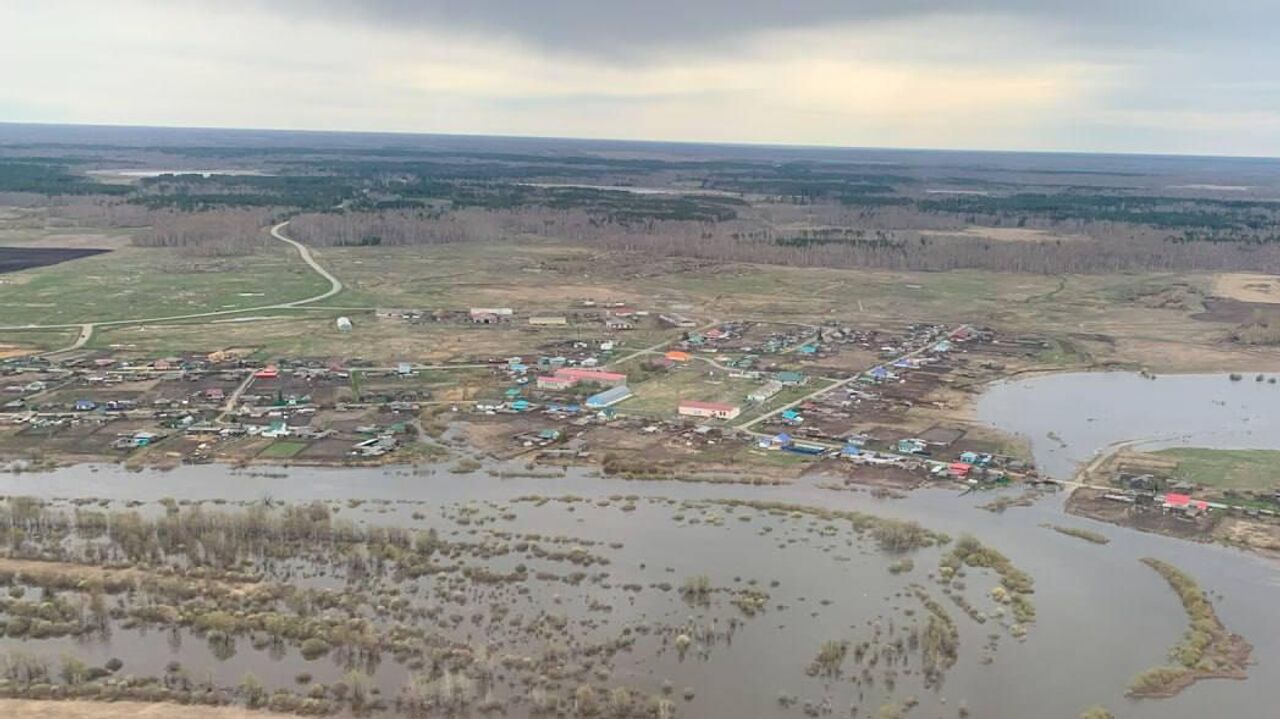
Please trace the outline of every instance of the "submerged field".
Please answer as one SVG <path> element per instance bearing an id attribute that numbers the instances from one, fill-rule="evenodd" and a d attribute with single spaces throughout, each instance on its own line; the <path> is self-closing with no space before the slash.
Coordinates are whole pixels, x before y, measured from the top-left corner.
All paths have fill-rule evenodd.
<path id="1" fill-rule="evenodd" d="M 1057 513 L 1051 506 L 1014 507 L 976 538 L 951 533 L 991 515 L 944 492 L 881 502 L 859 492 L 618 482 L 594 478 L 497 479 L 432 470 L 310 472 L 269 475 L 191 467 L 167 473 L 85 472 L 2 479 L 7 494 L 35 479 L 46 496 L 61 495 L 68 483 L 122 499 L 8 500 L 0 508 L 8 541 L 0 573 L 7 590 L 0 602 L 0 693 L 28 699 L 51 695 L 179 702 L 310 712 L 352 711 L 397 715 L 501 708 L 509 716 L 573 715 L 658 716 L 789 716 L 913 707 L 928 716 L 1016 716 L 1033 704 L 1069 717 L 1098 702 L 1135 717 L 1193 717 L 1206 699 L 1249 707 L 1256 681 L 1198 686 L 1170 700 L 1124 700 L 1129 678 L 1161 661 L 1188 622 L 1177 598 L 1158 576 L 1137 571 L 1139 557 L 1163 553 L 1229 597 L 1217 610 L 1226 626 L 1272 649 L 1211 559 L 1241 569 L 1238 561 L 1209 547 L 1168 555 L 1167 539 L 1127 534 L 1100 548 L 1038 527 Z M 1054 572 L 1062 564 L 1109 569 L 1084 574 L 1128 577 L 1124 588 Z M 1076 677 L 1068 692 L 1036 669 L 1051 658 Z M 1110 648 L 1105 659 L 1068 658 L 1076 641 Z M 1115 646 L 1123 621 L 1140 633 Z M 1088 626 L 1080 626 L 1081 606 L 1090 606 Z"/>

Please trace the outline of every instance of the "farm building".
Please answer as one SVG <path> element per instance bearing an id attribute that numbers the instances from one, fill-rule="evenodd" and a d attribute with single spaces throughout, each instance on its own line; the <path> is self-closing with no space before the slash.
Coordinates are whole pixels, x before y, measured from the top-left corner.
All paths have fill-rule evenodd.
<path id="1" fill-rule="evenodd" d="M 537 388 L 551 390 L 565 390 L 576 386 L 581 383 L 587 383 L 608 386 L 616 386 L 624 384 L 627 378 L 625 374 L 600 370 L 577 368 L 562 368 L 549 375 L 541 375 L 536 379 Z"/>
<path id="2" fill-rule="evenodd" d="M 738 406 L 722 403 L 697 401 L 693 400 L 682 400 L 678 406 L 678 413 L 683 416 L 710 418 L 729 420 L 735 418 L 740 414 L 741 410 Z"/>
<path id="3" fill-rule="evenodd" d="M 337 318 L 336 323 L 337 330 L 340 332 L 350 332 L 352 329 L 352 321 L 347 317 L 343 316 Z"/>
<path id="4" fill-rule="evenodd" d="M 625 374 L 603 370 L 579 368 L 564 368 L 559 370 L 554 374 L 571 378 L 578 382 L 614 386 L 624 384 L 628 378 Z"/>
<path id="5" fill-rule="evenodd" d="M 672 313 L 659 315 L 659 320 L 664 323 L 670 326 L 680 328 L 690 328 L 696 325 L 695 321 L 682 315 Z"/>
<path id="6" fill-rule="evenodd" d="M 793 371 L 783 371 L 777 373 L 773 378 L 784 386 L 800 386 L 807 383 L 808 377 L 802 373 Z"/>
<path id="7" fill-rule="evenodd" d="M 585 404 L 589 409 L 601 409 L 609 407 L 625 400 L 633 396 L 631 390 L 626 385 L 619 385 L 600 393 L 591 396 L 586 399 Z"/>
<path id="8" fill-rule="evenodd" d="M 607 329 L 614 330 L 631 330 L 635 328 L 635 325 L 628 320 L 612 317 L 605 319 L 604 323 Z"/>
<path id="9" fill-rule="evenodd" d="M 783 389 L 782 383 L 776 380 L 770 380 L 747 395 L 748 400 L 754 402 L 764 402 L 770 399 L 777 394 Z"/>
<path id="10" fill-rule="evenodd" d="M 534 316 L 529 318 L 529 324 L 533 326 L 566 326 L 568 322 L 567 318 L 563 316 Z"/>
<path id="11" fill-rule="evenodd" d="M 492 315 L 504 318 L 510 318 L 513 314 L 513 310 L 509 308 L 472 308 L 468 311 L 471 316 L 480 315 Z"/>

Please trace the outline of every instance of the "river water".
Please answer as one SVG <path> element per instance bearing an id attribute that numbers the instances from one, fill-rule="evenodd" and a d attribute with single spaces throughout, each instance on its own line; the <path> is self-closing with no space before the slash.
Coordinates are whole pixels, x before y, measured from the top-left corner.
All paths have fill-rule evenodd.
<path id="1" fill-rule="evenodd" d="M 669 655 L 618 669 L 626 681 L 655 688 L 665 679 L 697 690 L 697 700 L 681 706 L 680 717 L 800 716 L 799 709 L 778 706 L 780 693 L 830 699 L 837 716 L 860 704 L 859 717 L 871 716 L 882 701 L 914 695 L 921 701 L 912 717 L 956 717 L 962 702 L 976 718 L 1074 717 L 1087 706 L 1101 703 L 1123 718 L 1274 717 L 1270 693 L 1280 682 L 1280 578 L 1273 563 L 1234 550 L 1143 534 L 1064 515 L 1057 496 L 997 515 L 977 508 L 991 495 L 960 496 L 951 489 L 922 490 L 904 499 L 876 499 L 863 492 L 835 492 L 804 483 L 771 487 L 615 480 L 573 470 L 561 478 L 497 479 L 483 472 L 458 476 L 438 467 L 424 473 L 397 469 L 289 469 L 284 476 L 264 477 L 209 464 L 156 473 L 80 465 L 44 474 L 0 475 L 0 493 L 58 498 L 95 497 L 119 500 L 199 499 L 311 501 L 352 499 L 425 502 L 440 507 L 479 502 L 506 502 L 518 496 L 572 494 L 590 499 L 626 494 L 682 500 L 727 499 L 774 501 L 853 510 L 913 520 L 953 536 L 968 532 L 1001 551 L 1035 578 L 1036 620 L 1025 642 L 1003 637 L 990 665 L 979 662 L 979 649 L 998 625 L 979 625 L 942 598 L 960 629 L 961 658 L 936 692 L 903 678 L 895 691 L 808 678 L 802 672 L 824 639 L 857 639 L 875 617 L 892 616 L 905 585 L 914 581 L 938 591 L 925 575 L 937 565 L 938 549 L 917 552 L 915 570 L 900 577 L 889 574 L 878 550 L 808 540 L 799 529 L 761 513 L 747 521 L 675 526 L 669 504 L 642 500 L 632 513 L 581 502 L 572 513 L 553 502 L 541 508 L 518 504 L 513 530 L 602 538 L 623 544 L 610 567 L 615 583 L 706 573 L 717 587 L 750 578 L 779 581 L 766 615 L 748 621 L 728 647 L 718 647 L 706 660 L 680 661 Z M 1134 701 L 1122 696 L 1131 676 L 1160 663 L 1186 627 L 1185 613 L 1165 581 L 1137 560 L 1147 555 L 1167 560 L 1195 576 L 1212 595 L 1223 623 L 1255 644 L 1255 662 L 1247 681 L 1201 681 L 1173 699 Z M 188 648 L 204 646 L 199 638 L 183 637 L 179 655 L 195 675 L 207 671 L 232 684 L 249 668 L 281 685 L 302 669 L 327 682 L 341 676 L 339 668 L 277 660 L 242 643 L 237 657 L 223 663 Z M 99 659 L 122 654 L 133 671 L 144 674 L 164 664 L 172 637 L 120 636 L 103 648 L 64 647 Z M 613 611 L 652 617 L 690 611 L 643 592 L 630 605 Z M 1043 522 L 1089 528 L 1112 537 L 1110 545 L 1098 546 L 1045 529 Z M 414 525 L 408 511 L 393 504 L 369 510 L 369 523 Z M 977 605 L 996 580 L 981 570 L 970 570 L 968 595 Z M 1222 392 L 1242 403 L 1273 388 L 1232 386 L 1221 377 Z M 391 666 L 385 679 L 389 694 L 404 676 Z M 1163 377 L 1149 385 L 1173 392 L 1180 385 Z M 1077 441 L 1094 435 L 1073 434 L 1068 422 L 1057 431 Z M 37 646 L 35 642 L 3 640 L 0 647 Z M 766 522 L 777 526 L 771 535 L 759 531 Z"/>
<path id="2" fill-rule="evenodd" d="M 978 401 L 977 418 L 1006 432 L 1024 437 L 1030 444 L 1038 468 L 1048 476 L 1069 480 L 1080 466 L 1101 451 L 1120 443 L 1134 442 L 1146 449 L 1185 446 L 1225 449 L 1280 449 L 1280 384 L 1256 381 L 1253 373 L 1233 382 L 1226 374 L 1162 375 L 1155 379 L 1128 372 L 1096 372 L 1045 375 L 993 384 Z"/>

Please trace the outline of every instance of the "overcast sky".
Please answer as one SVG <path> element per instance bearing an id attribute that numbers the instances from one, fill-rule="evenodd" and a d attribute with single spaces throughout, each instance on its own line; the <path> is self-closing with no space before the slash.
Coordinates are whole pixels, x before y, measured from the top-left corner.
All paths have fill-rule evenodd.
<path id="1" fill-rule="evenodd" d="M 6 0 L 0 3 L 0 121 L 392 131 L 868 146 L 1280 155 L 1280 1 L 1264 0 L 656 0 L 623 3 L 607 0 Z"/>

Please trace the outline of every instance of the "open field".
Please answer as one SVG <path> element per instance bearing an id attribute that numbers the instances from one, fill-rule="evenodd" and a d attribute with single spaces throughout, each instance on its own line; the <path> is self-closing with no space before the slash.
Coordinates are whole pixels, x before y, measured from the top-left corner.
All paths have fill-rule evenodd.
<path id="1" fill-rule="evenodd" d="M 752 265 L 677 258 L 654 260 L 598 252 L 527 238 L 528 242 L 322 249 L 316 257 L 346 284 L 347 290 L 319 304 L 332 310 L 293 313 L 301 318 L 146 328 L 101 328 L 93 346 L 113 344 L 191 349 L 242 344 L 246 335 L 258 335 L 267 351 L 303 351 L 308 355 L 362 356 L 376 346 L 379 356 L 412 355 L 440 359 L 491 352 L 530 353 L 541 343 L 519 317 L 510 327 L 471 332 L 371 320 L 353 307 L 400 307 L 430 310 L 507 305 L 525 314 L 566 310 L 588 298 L 712 318 L 740 318 L 809 323 L 837 320 L 871 328 L 899 328 L 910 322 L 964 322 L 978 319 L 1006 333 L 1037 332 L 1056 341 L 1039 363 L 1047 368 L 1119 364 L 1168 371 L 1280 369 L 1280 347 L 1235 345 L 1229 338 L 1240 319 L 1231 314 L 1205 313 L 1201 300 L 1213 290 L 1214 275 L 1165 273 L 1057 276 L 965 270 L 936 273 Z M 249 307 L 302 297 L 323 289 L 323 280 L 307 270 L 288 247 L 273 247 L 252 255 L 230 259 L 192 259 L 166 249 L 127 248 L 105 255 L 8 275 L 0 287 L 0 311 L 11 322 L 72 323 Z M 326 331 L 341 313 L 354 317 L 360 341 Z M 618 336 L 640 347 L 655 334 L 643 329 Z M 562 330 L 567 336 L 600 334 L 580 325 Z"/>
<path id="2" fill-rule="evenodd" d="M 977 318 L 1007 333 L 1038 332 L 1066 341 L 1070 347 L 1046 354 L 1043 364 L 1049 367 L 1123 364 L 1167 371 L 1280 368 L 1280 348 L 1235 346 L 1227 338 L 1236 324 L 1231 318 L 1206 316 L 1199 300 L 1211 290 L 1213 275 L 1165 273 L 1057 276 L 965 270 L 936 273 L 753 265 L 680 259 L 633 261 L 625 255 L 609 256 L 587 250 L 533 240 L 520 244 L 459 245 L 377 248 L 326 248 L 323 260 L 350 288 L 327 304 L 433 308 L 499 305 L 532 311 L 562 308 L 584 298 L 619 301 L 652 308 L 696 313 L 701 317 L 762 319 L 785 322 L 819 322 L 833 318 L 865 327 L 899 327 L 911 321 L 964 322 Z"/>
<path id="3" fill-rule="evenodd" d="M 502 326 L 477 326 L 461 323 L 411 323 L 376 319 L 371 313 L 319 308 L 315 310 L 273 310 L 214 322 L 192 321 L 176 324 L 130 324 L 99 328 L 89 346 L 99 348 L 114 348 L 137 354 L 172 354 L 185 351 L 206 352 L 229 347 L 254 347 L 262 357 L 358 357 L 385 363 L 398 361 L 439 362 L 518 355 L 535 357 L 577 340 L 597 342 L 607 339 L 620 343 L 617 353 L 650 346 L 676 335 L 670 330 L 638 330 L 624 333 L 606 332 L 602 326 L 535 328 L 516 322 Z M 343 314 L 351 317 L 355 326 L 350 333 L 338 332 L 334 320 Z"/>
<path id="4" fill-rule="evenodd" d="M 40 330 L 6 331 L 0 332 L 0 357 L 25 354 L 34 351 L 43 351 L 56 349 L 70 345 L 76 338 L 78 330 L 60 330 Z"/>
<path id="5" fill-rule="evenodd" d="M 165 248 L 127 248 L 58 265 L 8 274 L 0 288 L 0 315 L 6 325 L 53 324 L 121 320 L 243 308 L 288 301 L 319 294 L 328 284 L 300 262 L 292 248 L 273 245 L 251 255 L 229 258 L 193 258 Z"/>
<path id="6" fill-rule="evenodd" d="M 1273 304 L 1280 303 L 1280 277 L 1273 275 L 1246 273 L 1224 273 L 1215 276 L 1212 289 L 1214 295 L 1244 302 Z"/>
<path id="7" fill-rule="evenodd" d="M 626 401 L 625 409 L 629 412 L 646 413 L 674 416 L 680 401 L 687 400 L 730 403 L 740 406 L 746 404 L 746 395 L 759 386 L 759 382 L 750 380 L 729 378 L 726 372 L 716 369 L 709 372 L 707 364 L 692 362 L 685 366 L 657 376 L 632 387 L 636 397 Z"/>
<path id="8" fill-rule="evenodd" d="M 1174 479 L 1222 489 L 1240 489 L 1257 490 L 1280 489 L 1280 451 L 1266 450 L 1223 450 L 1192 448 L 1175 448 L 1154 452 L 1158 456 L 1176 460 L 1178 465 L 1171 475 Z"/>

